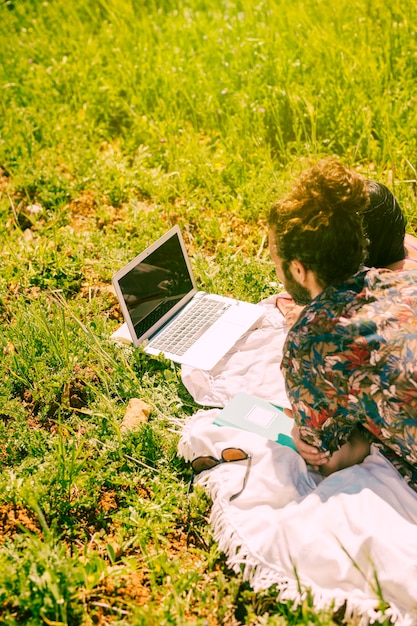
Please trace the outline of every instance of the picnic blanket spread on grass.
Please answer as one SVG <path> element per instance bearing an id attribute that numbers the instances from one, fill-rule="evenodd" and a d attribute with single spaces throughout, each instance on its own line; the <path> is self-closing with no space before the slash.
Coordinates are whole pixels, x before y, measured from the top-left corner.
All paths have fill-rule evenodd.
<path id="1" fill-rule="evenodd" d="M 181 372 L 182 381 L 196 402 L 204 406 L 223 407 L 238 391 L 245 391 L 260 398 L 274 402 L 282 406 L 290 406 L 285 391 L 284 380 L 279 367 L 281 361 L 283 345 L 285 340 L 287 329 L 285 321 L 276 306 L 276 295 L 259 303 L 266 311 L 259 321 L 257 327 L 246 332 L 243 336 L 235 345 L 219 362 L 211 371 L 201 370 L 183 365 Z"/>
<path id="2" fill-rule="evenodd" d="M 213 500 L 210 522 L 219 547 L 227 556 L 229 566 L 247 580 L 256 592 L 276 585 L 278 601 L 290 600 L 298 604 L 309 594 L 315 610 L 346 607 L 346 617 L 364 624 L 389 618 L 401 626 L 417 625 L 417 497 L 393 467 L 374 447 L 363 463 L 336 473 L 324 479 L 308 468 L 302 458 L 290 448 L 267 440 L 255 434 L 212 424 L 220 409 L 199 410 L 182 428 L 178 451 L 187 461 L 197 456 L 208 454 L 220 459 L 222 450 L 227 447 L 240 447 L 253 457 L 246 489 L 231 503 L 228 498 L 242 488 L 247 461 L 224 463 L 197 476 L 195 482 L 205 486 Z M 279 333 L 278 314 L 267 307 L 262 328 L 253 330 L 223 361 L 222 372 L 185 371 L 185 378 L 191 391 L 190 379 L 197 380 L 196 400 L 223 406 L 237 391 L 242 390 L 284 404 L 282 380 L 269 386 L 258 382 L 271 380 L 270 374 L 258 370 L 263 367 L 279 367 L 279 359 L 270 348 L 283 342 L 274 335 Z M 258 339 L 261 335 L 266 347 L 262 361 Z M 239 382 L 238 369 L 245 374 Z M 227 385 L 230 370 L 230 392 Z"/>

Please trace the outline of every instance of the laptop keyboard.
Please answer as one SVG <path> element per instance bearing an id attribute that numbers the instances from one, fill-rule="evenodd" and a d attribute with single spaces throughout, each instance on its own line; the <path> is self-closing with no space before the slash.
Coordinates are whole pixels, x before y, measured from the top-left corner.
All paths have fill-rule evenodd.
<path id="1" fill-rule="evenodd" d="M 181 315 L 175 320 L 151 342 L 152 347 L 163 352 L 168 352 L 181 356 L 195 343 L 195 341 L 232 305 L 207 298 L 205 299 L 199 299 L 195 303 L 191 303 L 186 313 Z"/>
<path id="2" fill-rule="evenodd" d="M 135 331 L 138 338 L 144 333 L 166 313 L 173 307 L 172 301 L 164 301 L 154 310 L 146 317 L 146 319 L 139 323 L 135 324 Z"/>

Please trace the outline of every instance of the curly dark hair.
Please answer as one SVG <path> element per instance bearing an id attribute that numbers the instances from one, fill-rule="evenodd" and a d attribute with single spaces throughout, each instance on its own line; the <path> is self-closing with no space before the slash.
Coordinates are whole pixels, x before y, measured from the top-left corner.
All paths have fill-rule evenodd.
<path id="1" fill-rule="evenodd" d="M 366 179 L 354 171 L 345 167 L 337 158 L 328 158 L 319 161 L 299 177 L 292 189 L 284 198 L 273 205 L 269 217 L 269 224 L 274 241 L 284 269 L 288 269 L 292 260 L 297 259 L 308 269 L 314 272 L 316 279 L 322 288 L 343 281 L 358 271 L 362 264 L 365 256 L 366 240 L 363 230 L 361 213 L 369 205 L 369 189 Z"/>

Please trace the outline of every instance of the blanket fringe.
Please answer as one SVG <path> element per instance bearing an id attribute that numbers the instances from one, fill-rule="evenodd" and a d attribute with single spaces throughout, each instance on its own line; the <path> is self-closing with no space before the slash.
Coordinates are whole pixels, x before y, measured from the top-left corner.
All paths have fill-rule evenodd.
<path id="1" fill-rule="evenodd" d="M 191 461 L 194 456 L 192 452 L 193 448 L 191 444 L 191 432 L 194 425 L 197 421 L 201 421 L 202 418 L 214 419 L 214 415 L 218 413 L 219 409 L 206 410 L 202 409 L 188 418 L 185 422 L 181 422 L 181 436 L 177 447 L 178 451 L 178 455 L 183 457 L 187 461 Z"/>
<path id="2" fill-rule="evenodd" d="M 368 626 L 372 624 L 380 624 L 389 622 L 398 626 L 417 626 L 417 615 L 403 614 L 398 607 L 392 605 L 383 610 L 378 608 L 377 600 L 357 601 L 339 592 L 324 592 L 320 589 L 312 588 L 302 588 L 295 571 L 293 579 L 289 578 L 277 565 L 273 567 L 262 561 L 261 557 L 242 547 L 242 540 L 238 532 L 232 525 L 222 505 L 221 498 L 219 492 L 220 485 L 218 480 L 212 480 L 207 475 L 200 483 L 210 494 L 213 504 L 209 521 L 212 527 L 214 539 L 218 543 L 219 549 L 227 556 L 227 565 L 237 574 L 242 575 L 243 581 L 248 582 L 255 592 L 263 591 L 275 586 L 277 590 L 277 602 L 290 603 L 296 608 L 307 602 L 310 607 L 317 611 L 329 612 L 333 613 L 344 607 L 344 622 L 358 626 Z"/>
<path id="3" fill-rule="evenodd" d="M 417 626 L 417 613 L 405 612 L 393 604 L 386 608 L 379 608 L 378 599 L 353 598 L 339 590 L 324 590 L 313 586 L 303 587 L 300 583 L 295 568 L 293 578 L 277 563 L 272 564 L 265 561 L 260 554 L 250 550 L 229 517 L 227 511 L 228 502 L 224 502 L 224 488 L 221 475 L 214 473 L 204 473 L 195 478 L 195 482 L 207 490 L 213 501 L 210 520 L 214 538 L 220 549 L 227 557 L 227 565 L 257 592 L 264 591 L 274 586 L 277 591 L 277 602 L 290 603 L 295 609 L 305 603 L 315 611 L 334 612 L 343 609 L 345 623 L 357 626 L 368 626 L 372 624 L 391 623 L 397 626 Z M 182 424 L 181 437 L 178 446 L 178 454 L 188 461 L 193 459 L 193 428 L 196 422 L 205 419 L 210 420 L 219 409 L 199 411 Z"/>

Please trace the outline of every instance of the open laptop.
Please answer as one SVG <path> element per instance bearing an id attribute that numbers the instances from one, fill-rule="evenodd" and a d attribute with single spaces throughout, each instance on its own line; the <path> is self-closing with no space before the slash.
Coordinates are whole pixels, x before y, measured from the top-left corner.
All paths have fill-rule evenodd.
<path id="1" fill-rule="evenodd" d="M 132 341 L 135 346 L 143 345 L 145 352 L 152 355 L 162 354 L 173 361 L 209 371 L 231 349 L 238 339 L 258 321 L 264 312 L 262 306 L 198 291 L 179 226 L 175 226 L 114 275 L 112 281 L 126 323 L 111 336 L 117 340 Z"/>

